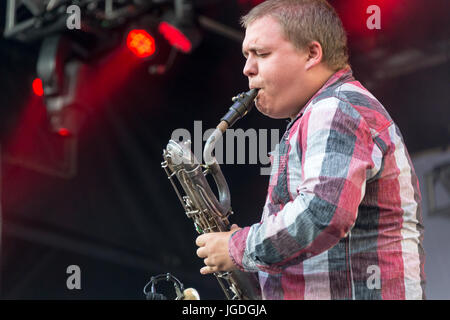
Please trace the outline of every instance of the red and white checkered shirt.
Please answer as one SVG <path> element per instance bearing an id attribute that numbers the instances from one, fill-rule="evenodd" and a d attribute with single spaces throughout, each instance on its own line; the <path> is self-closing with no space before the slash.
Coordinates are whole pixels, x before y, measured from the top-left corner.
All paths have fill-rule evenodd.
<path id="1" fill-rule="evenodd" d="M 263 299 L 423 299 L 425 282 L 421 198 L 418 180 L 400 131 L 380 102 L 353 77 L 351 69 L 347 68 L 336 72 L 304 107 L 296 118 L 290 122 L 284 135 L 271 157 L 271 173 L 266 201 L 260 222 L 235 232 L 229 242 L 230 256 L 240 269 L 247 272 L 257 272 Z"/>

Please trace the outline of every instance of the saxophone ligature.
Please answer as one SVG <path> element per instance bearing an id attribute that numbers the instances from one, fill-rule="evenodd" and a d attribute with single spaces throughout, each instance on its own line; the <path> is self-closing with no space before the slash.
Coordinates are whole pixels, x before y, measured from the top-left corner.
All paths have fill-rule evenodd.
<path id="1" fill-rule="evenodd" d="M 161 165 L 165 171 L 183 207 L 188 218 L 192 219 L 198 234 L 229 231 L 230 227 L 229 217 L 232 213 L 230 193 L 227 182 L 213 153 L 215 146 L 226 130 L 232 126 L 235 122 L 244 117 L 252 108 L 259 89 L 253 89 L 235 96 L 232 100 L 234 103 L 206 142 L 203 154 L 205 164 L 201 164 L 192 153 L 190 141 L 177 142 L 171 139 L 163 153 L 163 161 Z M 253 300 L 260 299 L 259 285 L 255 274 L 242 272 L 238 270 L 227 272 L 216 272 L 214 275 L 228 300 Z M 218 200 L 205 177 L 210 173 L 215 181 L 219 197 Z M 177 187 L 177 180 L 182 190 Z"/>

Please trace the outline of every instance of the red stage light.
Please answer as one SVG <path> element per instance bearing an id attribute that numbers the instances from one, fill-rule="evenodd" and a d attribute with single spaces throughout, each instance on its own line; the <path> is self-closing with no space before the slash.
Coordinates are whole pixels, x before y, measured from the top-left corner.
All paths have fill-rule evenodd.
<path id="1" fill-rule="evenodd" d="M 33 80 L 32 85 L 33 92 L 38 96 L 43 96 L 44 94 L 43 86 L 42 81 L 41 79 L 37 78 Z"/>
<path id="2" fill-rule="evenodd" d="M 144 30 L 133 30 L 129 32 L 127 39 L 127 46 L 137 57 L 142 58 L 148 57 L 154 54 L 155 50 L 155 41 L 153 37 L 149 33 Z"/>
<path id="3" fill-rule="evenodd" d="M 170 44 L 185 53 L 189 53 L 192 49 L 192 44 L 190 40 L 178 29 L 172 25 L 166 22 L 161 22 L 158 29 L 161 34 L 167 39 Z"/>
<path id="4" fill-rule="evenodd" d="M 60 128 L 58 131 L 58 134 L 63 137 L 66 137 L 71 135 L 70 131 L 68 129 L 64 128 Z"/>

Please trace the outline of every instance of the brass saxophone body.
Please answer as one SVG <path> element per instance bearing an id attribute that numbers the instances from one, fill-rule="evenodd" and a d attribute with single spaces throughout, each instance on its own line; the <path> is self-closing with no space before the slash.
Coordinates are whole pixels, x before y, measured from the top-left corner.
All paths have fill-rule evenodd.
<path id="1" fill-rule="evenodd" d="M 165 171 L 183 207 L 188 218 L 192 219 L 198 233 L 220 232 L 229 231 L 230 227 L 229 217 L 232 213 L 230 192 L 225 178 L 216 159 L 212 154 L 216 143 L 222 136 L 226 129 L 230 127 L 239 119 L 246 115 L 251 109 L 258 90 L 252 89 L 233 98 L 234 103 L 226 115 L 222 118 L 220 123 L 209 138 L 205 146 L 204 153 L 205 164 L 200 164 L 192 152 L 190 141 L 178 142 L 171 140 L 163 151 L 163 158 L 162 167 Z M 260 299 L 259 285 L 255 274 L 242 272 L 237 269 L 230 272 L 218 272 L 214 274 L 218 281 L 228 300 L 253 300 Z M 206 178 L 208 174 L 212 175 L 217 187 L 219 200 L 212 190 Z M 177 180 L 182 190 L 177 187 Z"/>

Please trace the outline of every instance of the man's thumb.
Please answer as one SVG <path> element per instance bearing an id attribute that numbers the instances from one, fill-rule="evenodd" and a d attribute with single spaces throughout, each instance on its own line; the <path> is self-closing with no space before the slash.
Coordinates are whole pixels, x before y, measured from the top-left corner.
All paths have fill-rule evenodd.
<path id="1" fill-rule="evenodd" d="M 240 229 L 240 227 L 238 225 L 234 224 L 233 224 L 230 229 L 230 231 L 234 231 L 238 229 Z"/>

